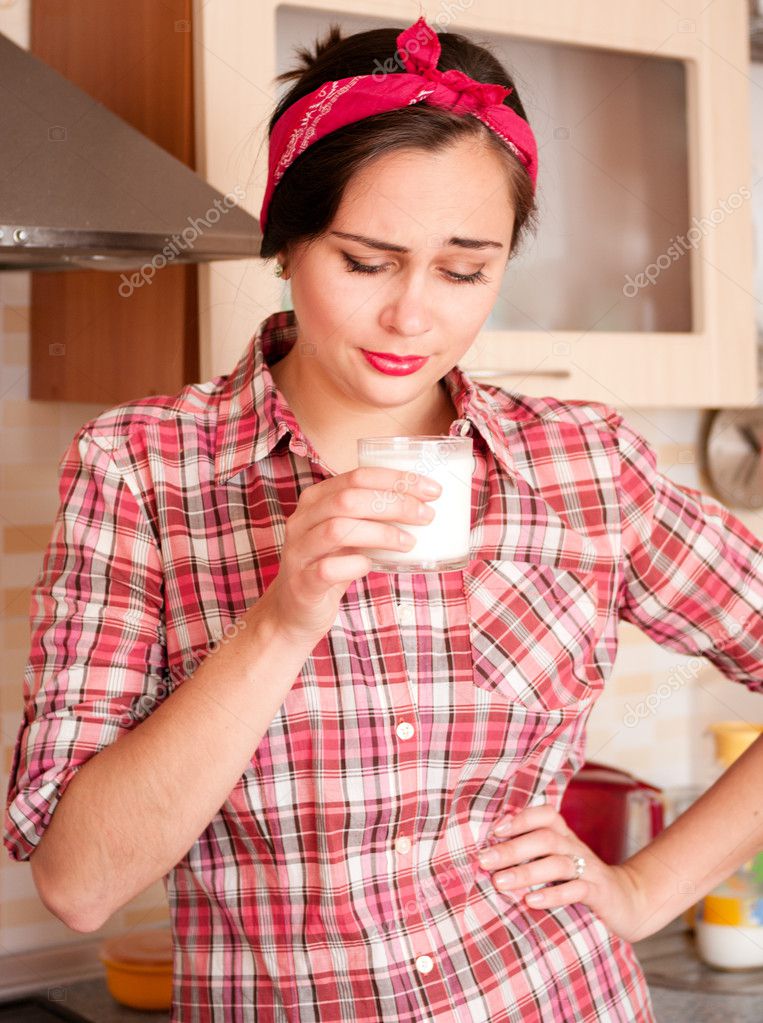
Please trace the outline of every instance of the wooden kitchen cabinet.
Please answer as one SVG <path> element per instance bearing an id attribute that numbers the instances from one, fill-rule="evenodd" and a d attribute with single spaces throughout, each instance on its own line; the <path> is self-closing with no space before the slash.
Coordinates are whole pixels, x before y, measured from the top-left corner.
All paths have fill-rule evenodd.
<path id="1" fill-rule="evenodd" d="M 422 11 L 438 31 L 462 32 L 491 48 L 512 73 L 539 144 L 539 230 L 509 263 L 492 314 L 460 364 L 478 379 L 521 392 L 602 401 L 618 406 L 740 406 L 757 401 L 751 190 L 748 9 L 746 0 L 673 0 L 544 0 L 507 6 L 502 0 L 478 0 L 469 6 L 447 5 Z M 418 16 L 417 6 L 394 0 L 385 5 L 383 18 L 371 0 L 304 0 L 297 6 L 266 0 L 218 0 L 199 6 L 197 45 L 197 125 L 204 125 L 198 148 L 205 178 L 223 193 L 238 185 L 247 189 L 245 208 L 258 217 L 267 174 L 267 121 L 284 86 L 275 87 L 275 75 L 294 63 L 294 45 L 308 45 L 333 20 L 347 33 L 381 26 L 408 27 Z M 288 285 L 273 277 L 271 265 L 253 259 L 235 274 L 218 264 L 200 268 L 203 309 L 200 328 L 202 378 L 229 371 L 262 317 L 290 304 Z"/>
<path id="2" fill-rule="evenodd" d="M 30 370 L 30 397 L 111 405 L 153 394 L 172 394 L 198 379 L 198 286 L 196 265 L 175 265 L 158 270 L 149 287 L 135 289 L 128 298 L 120 296 L 120 271 L 74 270 L 31 273 Z M 116 0 L 31 0 L 31 52 L 192 169 L 195 164 L 192 23 L 192 0 L 137 0 L 131 4 Z"/>

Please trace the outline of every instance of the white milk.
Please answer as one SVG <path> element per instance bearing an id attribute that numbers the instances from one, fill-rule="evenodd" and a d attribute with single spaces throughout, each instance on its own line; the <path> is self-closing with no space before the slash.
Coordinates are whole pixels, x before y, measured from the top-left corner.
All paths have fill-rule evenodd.
<path id="1" fill-rule="evenodd" d="M 465 567 L 469 559 L 469 545 L 471 521 L 471 496 L 474 461 L 471 453 L 459 451 L 448 452 L 446 447 L 440 447 L 434 442 L 419 450 L 382 450 L 366 451 L 359 455 L 358 465 L 393 468 L 403 473 L 409 472 L 436 480 L 443 487 L 439 497 L 425 501 L 434 512 L 434 518 L 428 523 L 393 522 L 416 538 L 416 544 L 409 550 L 367 548 L 362 551 L 374 561 L 374 569 L 394 571 L 445 571 Z M 407 484 L 404 477 L 400 485 L 390 491 L 379 491 L 377 500 L 394 503 L 406 492 Z"/>

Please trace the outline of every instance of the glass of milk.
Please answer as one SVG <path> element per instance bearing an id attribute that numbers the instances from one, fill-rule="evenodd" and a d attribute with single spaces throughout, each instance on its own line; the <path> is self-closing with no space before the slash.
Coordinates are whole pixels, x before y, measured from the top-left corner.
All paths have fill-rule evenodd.
<path id="1" fill-rule="evenodd" d="M 434 518 L 427 523 L 394 522 L 417 539 L 415 545 L 407 551 L 373 548 L 359 549 L 372 560 L 372 570 L 391 572 L 409 571 L 442 572 L 464 568 L 469 560 L 472 478 L 474 470 L 473 441 L 470 437 L 425 435 L 362 438 L 358 440 L 358 466 L 380 466 L 396 469 L 405 474 L 391 491 L 377 491 L 374 500 L 374 510 L 378 511 L 400 499 L 420 475 L 435 479 L 443 488 L 439 497 L 425 502 L 434 512 Z"/>

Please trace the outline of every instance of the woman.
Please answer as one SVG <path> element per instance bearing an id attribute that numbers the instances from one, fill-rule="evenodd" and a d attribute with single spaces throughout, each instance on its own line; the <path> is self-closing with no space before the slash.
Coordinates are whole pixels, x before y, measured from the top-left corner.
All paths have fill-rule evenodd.
<path id="1" fill-rule="evenodd" d="M 733 680 L 763 689 L 763 578 L 760 543 L 726 508 L 656 472 L 654 453 L 612 407 L 530 396 L 475 383 L 458 365 L 496 301 L 501 274 L 535 214 L 536 145 L 511 79 L 491 54 L 458 34 L 436 35 L 422 17 L 410 27 L 342 35 L 335 28 L 309 53 L 271 119 L 269 175 L 262 211 L 264 257 L 276 256 L 291 286 L 295 310 L 267 316 L 232 374 L 106 411 L 80 429 L 61 462 L 61 509 L 34 596 L 32 646 L 8 801 L 5 842 L 12 857 L 29 860 L 42 899 L 70 928 L 87 933 L 161 876 L 170 902 L 175 952 L 173 1021 L 617 1021 L 653 1021 L 648 991 L 630 943 L 661 928 L 763 844 L 755 814 L 763 748 L 758 741 L 700 801 L 645 849 L 620 866 L 606 865 L 567 828 L 558 811 L 566 783 L 583 762 L 586 720 L 613 667 L 619 618 L 633 622 L 664 646 L 708 657 Z M 356 469 L 356 440 L 364 435 L 468 434 L 474 441 L 471 561 L 463 572 L 373 573 L 362 548 L 405 549 L 411 542 L 396 525 L 430 520 L 428 481 L 379 467 Z M 365 351 L 426 358 L 414 373 L 389 376 Z"/>

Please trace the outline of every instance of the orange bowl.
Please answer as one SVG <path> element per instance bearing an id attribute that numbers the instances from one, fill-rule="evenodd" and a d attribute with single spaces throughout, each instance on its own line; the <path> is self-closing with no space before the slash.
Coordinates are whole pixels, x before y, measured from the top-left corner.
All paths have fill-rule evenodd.
<path id="1" fill-rule="evenodd" d="M 105 967 L 107 986 L 112 997 L 121 1004 L 133 1008 L 147 1010 L 169 1010 L 172 1002 L 173 971 L 171 929 L 164 928 L 130 933 L 104 941 L 98 954 Z"/>
<path id="2" fill-rule="evenodd" d="M 172 998 L 172 967 L 156 967 L 133 965 L 129 966 L 104 959 L 108 989 L 115 1000 L 128 1007 L 149 1010 L 162 1010 L 171 1008 Z"/>

